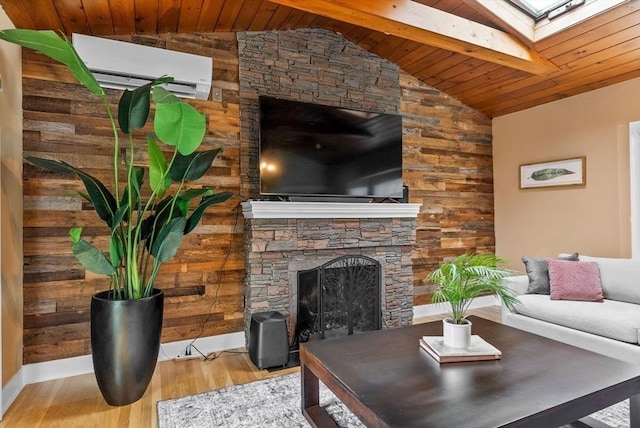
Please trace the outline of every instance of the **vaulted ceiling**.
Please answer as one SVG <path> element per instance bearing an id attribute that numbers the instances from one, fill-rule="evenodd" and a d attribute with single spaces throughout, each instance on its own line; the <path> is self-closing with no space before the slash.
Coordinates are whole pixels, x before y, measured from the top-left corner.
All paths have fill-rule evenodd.
<path id="1" fill-rule="evenodd" d="M 60 30 L 69 35 L 74 32 L 99 36 L 138 34 L 282 30 L 313 27 L 336 31 L 357 45 L 387 59 L 428 84 L 493 117 L 514 112 L 640 76 L 640 0 L 586 0 L 584 5 L 555 19 L 536 22 L 502 0 L 88 0 L 0 0 L 0 4 L 17 28 Z"/>

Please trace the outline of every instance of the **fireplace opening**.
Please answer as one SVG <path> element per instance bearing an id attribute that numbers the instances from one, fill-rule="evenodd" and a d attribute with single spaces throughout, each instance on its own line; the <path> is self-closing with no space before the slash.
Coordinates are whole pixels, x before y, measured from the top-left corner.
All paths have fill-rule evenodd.
<path id="1" fill-rule="evenodd" d="M 361 332 L 381 329 L 381 270 L 379 261 L 366 256 L 343 256 L 332 260 L 317 268 L 297 272 L 297 320 L 294 341 L 294 349 L 298 348 L 300 343 L 310 341 L 356 334 Z"/>

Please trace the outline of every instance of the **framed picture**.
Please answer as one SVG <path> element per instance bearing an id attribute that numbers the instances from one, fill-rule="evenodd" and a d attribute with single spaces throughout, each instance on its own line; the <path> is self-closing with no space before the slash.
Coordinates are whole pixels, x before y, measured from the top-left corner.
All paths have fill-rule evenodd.
<path id="1" fill-rule="evenodd" d="M 580 157 L 539 163 L 520 165 L 520 189 L 547 187 L 555 187 L 586 186 L 586 157 Z"/>

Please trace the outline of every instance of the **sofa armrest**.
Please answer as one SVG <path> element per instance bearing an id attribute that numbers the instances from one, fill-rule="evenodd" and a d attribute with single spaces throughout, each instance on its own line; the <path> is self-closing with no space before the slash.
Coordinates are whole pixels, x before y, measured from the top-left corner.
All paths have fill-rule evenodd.
<path id="1" fill-rule="evenodd" d="M 529 279 L 527 275 L 520 275 L 514 276 L 506 277 L 502 279 L 502 284 L 511 290 L 513 290 L 515 295 L 518 296 L 525 294 L 529 284 Z M 502 301 L 501 308 L 501 314 L 503 323 L 511 315 L 511 311 Z M 514 312 L 517 314 L 519 302 L 515 307 Z"/>
<path id="2" fill-rule="evenodd" d="M 505 286 L 514 291 L 516 295 L 521 295 L 526 293 L 529 283 L 529 279 L 527 275 L 520 275 L 516 276 L 512 276 L 503 278 L 502 281 Z"/>

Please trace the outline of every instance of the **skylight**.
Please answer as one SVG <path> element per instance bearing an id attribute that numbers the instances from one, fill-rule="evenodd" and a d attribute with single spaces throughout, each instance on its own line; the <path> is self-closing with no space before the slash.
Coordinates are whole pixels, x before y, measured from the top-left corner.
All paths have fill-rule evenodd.
<path id="1" fill-rule="evenodd" d="M 543 18 L 548 12 L 568 2 L 570 0 L 505 0 L 514 5 L 522 10 L 528 14 L 536 20 Z"/>

